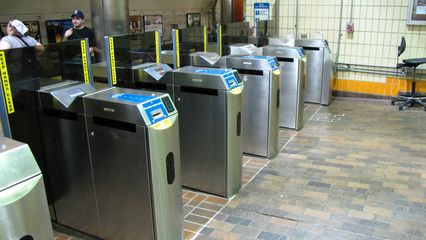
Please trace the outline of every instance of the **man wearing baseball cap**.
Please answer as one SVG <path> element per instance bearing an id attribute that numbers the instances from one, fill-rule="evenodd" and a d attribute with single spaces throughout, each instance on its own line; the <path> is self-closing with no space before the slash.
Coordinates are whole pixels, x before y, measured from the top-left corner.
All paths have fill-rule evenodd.
<path id="1" fill-rule="evenodd" d="M 85 19 L 83 12 L 79 10 L 75 10 L 72 14 L 71 16 L 73 25 L 73 27 L 67 30 L 64 35 L 63 41 L 69 40 L 80 39 L 88 38 L 89 42 L 89 49 L 91 53 L 94 52 L 95 48 L 95 42 L 94 35 L 91 29 L 87 27 L 84 25 Z"/>

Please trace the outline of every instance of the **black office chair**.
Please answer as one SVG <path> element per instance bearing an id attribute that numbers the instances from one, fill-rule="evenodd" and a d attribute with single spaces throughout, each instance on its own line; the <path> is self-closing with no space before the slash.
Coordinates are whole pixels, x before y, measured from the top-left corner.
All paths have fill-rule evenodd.
<path id="1" fill-rule="evenodd" d="M 396 97 L 392 99 L 391 104 L 393 105 L 397 102 L 402 102 L 402 104 L 398 104 L 400 112 L 401 111 L 415 105 L 419 105 L 421 107 L 426 111 L 426 102 L 422 102 L 426 100 L 426 95 L 422 94 L 416 93 L 416 68 L 420 65 L 426 63 L 426 58 L 414 58 L 412 59 L 404 59 L 402 63 L 397 63 L 397 68 L 411 68 L 413 71 L 412 75 L 413 73 L 411 92 L 400 92 Z M 398 57 L 405 51 L 406 45 L 405 39 L 406 38 L 402 37 L 400 46 L 398 46 Z"/>

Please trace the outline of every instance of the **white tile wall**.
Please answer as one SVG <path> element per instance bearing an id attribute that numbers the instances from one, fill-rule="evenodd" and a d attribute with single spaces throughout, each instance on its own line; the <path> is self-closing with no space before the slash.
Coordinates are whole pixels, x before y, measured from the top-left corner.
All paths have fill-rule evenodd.
<path id="1" fill-rule="evenodd" d="M 350 19 L 350 12 L 351 0 L 344 0 L 343 13 L 342 35 L 339 62 L 343 62 L 355 64 L 364 64 L 394 67 L 397 62 L 397 47 L 400 43 L 401 37 L 405 36 L 407 44 L 407 48 L 400 58 L 400 61 L 405 58 L 426 57 L 426 26 L 406 26 L 406 19 L 408 0 L 354 0 L 353 16 L 353 20 L 355 32 L 352 35 L 345 32 L 346 24 Z M 296 15 L 296 1 L 299 1 L 299 20 L 298 33 L 308 33 L 312 38 L 318 31 L 322 32 L 323 37 L 328 40 L 333 53 L 335 54 L 337 50 L 340 10 L 340 0 L 280 0 L 280 27 L 279 32 L 280 36 L 286 36 L 287 33 L 295 33 Z M 373 81 L 384 81 L 383 76 L 360 74 L 345 74 L 338 75 L 358 80 Z M 253 6 L 254 2 L 270 2 L 272 6 L 276 0 L 264 1 L 266 0 L 246 0 L 245 16 L 247 20 L 252 21 L 253 17 Z"/>

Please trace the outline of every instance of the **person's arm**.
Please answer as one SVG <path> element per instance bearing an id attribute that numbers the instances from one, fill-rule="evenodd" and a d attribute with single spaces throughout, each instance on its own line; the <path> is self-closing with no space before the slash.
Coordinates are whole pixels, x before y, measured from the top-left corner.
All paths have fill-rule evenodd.
<path id="1" fill-rule="evenodd" d="M 71 28 L 67 30 L 64 35 L 63 40 L 63 41 L 67 41 L 70 36 L 71 36 L 73 32 L 73 28 Z"/>
<path id="2" fill-rule="evenodd" d="M 36 53 L 37 53 L 39 54 L 44 52 L 45 48 L 45 46 L 44 46 L 38 42 L 37 42 L 35 46 Z"/>
<path id="3" fill-rule="evenodd" d="M 8 42 L 4 40 L 0 40 L 0 50 L 4 50 L 12 48 L 11 47 L 11 46 Z"/>
<path id="4" fill-rule="evenodd" d="M 97 49 L 95 43 L 95 39 L 93 31 L 90 29 L 88 38 L 89 44 L 89 49 L 90 53 L 99 52 L 99 49 Z"/>

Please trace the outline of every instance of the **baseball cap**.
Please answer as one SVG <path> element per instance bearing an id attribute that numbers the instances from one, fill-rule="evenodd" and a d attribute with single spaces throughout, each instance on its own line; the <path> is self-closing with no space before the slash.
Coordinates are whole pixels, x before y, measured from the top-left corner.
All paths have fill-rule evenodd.
<path id="1" fill-rule="evenodd" d="M 10 22 L 11 26 L 13 26 L 21 35 L 25 35 L 25 34 L 28 30 L 28 29 L 23 22 L 15 19 Z"/>
<path id="2" fill-rule="evenodd" d="M 79 10 L 75 10 L 72 14 L 71 17 L 85 18 L 84 17 L 84 16 L 83 12 Z"/>

